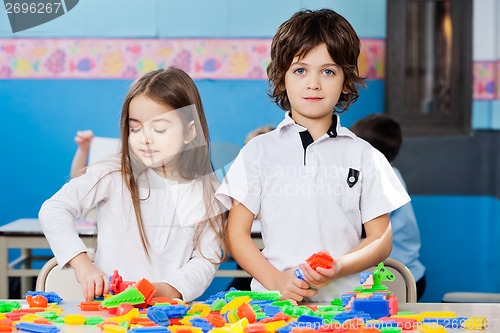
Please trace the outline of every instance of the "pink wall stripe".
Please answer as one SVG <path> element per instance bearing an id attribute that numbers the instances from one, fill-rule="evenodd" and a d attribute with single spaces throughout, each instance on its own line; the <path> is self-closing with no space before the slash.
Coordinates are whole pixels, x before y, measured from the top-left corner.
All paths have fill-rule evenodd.
<path id="1" fill-rule="evenodd" d="M 269 60 L 270 39 L 0 39 L 0 79 L 110 79 L 135 78 L 151 70 L 172 65 L 185 69 L 194 79 L 267 79 L 266 70 Z M 500 99 L 500 60 L 487 62 L 474 62 L 473 67 L 473 99 L 478 100 L 489 100 Z M 370 79 L 385 79 L 385 39 L 362 39 L 362 49 L 359 61 L 360 74 Z"/>
<path id="2" fill-rule="evenodd" d="M 267 79 L 266 70 L 269 58 L 270 39 L 0 39 L 0 78 L 17 79 L 33 78 L 38 79 L 108 79 L 135 78 L 148 71 L 173 65 L 185 69 L 194 79 Z M 361 74 L 371 79 L 384 79 L 385 40 L 366 39 L 362 41 L 362 53 L 359 60 Z"/>
<path id="3" fill-rule="evenodd" d="M 496 72 L 496 86 L 497 90 L 496 99 L 500 99 L 500 60 L 497 61 Z"/>

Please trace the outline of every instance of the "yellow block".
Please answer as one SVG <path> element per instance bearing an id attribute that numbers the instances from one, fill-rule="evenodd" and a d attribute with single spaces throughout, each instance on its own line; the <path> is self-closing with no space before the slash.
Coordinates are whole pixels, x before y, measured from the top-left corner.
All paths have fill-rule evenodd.
<path id="1" fill-rule="evenodd" d="M 463 328 L 467 329 L 476 330 L 484 329 L 485 327 L 486 321 L 486 317 L 471 316 L 462 324 Z"/>
<path id="2" fill-rule="evenodd" d="M 112 324 L 104 324 L 103 327 L 104 332 L 109 333 L 126 333 L 127 331 L 128 330 L 124 327 L 118 325 Z"/>
<path id="3" fill-rule="evenodd" d="M 457 318 L 457 315 L 454 313 L 456 312 L 448 311 L 438 311 L 434 312 L 421 312 L 421 315 L 425 317 L 423 318 Z"/>
<path id="4" fill-rule="evenodd" d="M 43 318 L 33 313 L 31 313 L 22 316 L 19 321 L 21 322 L 25 322 L 32 323 L 37 319 Z"/>
<path id="5" fill-rule="evenodd" d="M 281 320 L 277 321 L 272 321 L 274 322 L 265 323 L 265 327 L 267 332 L 275 333 L 278 329 L 283 327 L 287 325 L 287 324 L 284 320 Z"/>
<path id="6" fill-rule="evenodd" d="M 240 320 L 228 326 L 231 330 L 232 332 L 239 333 L 244 333 L 244 331 L 245 327 L 249 325 L 249 322 L 247 318 L 245 317 Z"/>
<path id="7" fill-rule="evenodd" d="M 421 333 L 446 333 L 447 331 L 444 327 L 436 323 L 424 323 L 420 325 L 419 324 L 418 328 Z"/>
<path id="8" fill-rule="evenodd" d="M 212 329 L 211 328 L 210 333 L 232 333 L 231 329 L 228 327 L 217 327 Z"/>
<path id="9" fill-rule="evenodd" d="M 172 325 L 167 328 L 173 333 L 174 333 L 181 329 L 185 331 L 186 330 L 190 330 L 190 332 L 195 333 L 203 333 L 202 329 L 198 327 L 187 326 L 183 325 Z"/>
<path id="10" fill-rule="evenodd" d="M 228 303 L 220 310 L 220 314 L 225 314 L 227 311 L 232 310 L 237 308 L 241 305 L 246 303 L 250 303 L 251 299 L 249 296 L 241 296 L 235 298 Z"/>
<path id="11" fill-rule="evenodd" d="M 207 304 L 200 303 L 196 303 L 191 306 L 187 313 L 190 314 L 200 313 L 199 317 L 206 317 L 211 311 L 211 309 L 209 305 Z"/>
<path id="12" fill-rule="evenodd" d="M 86 321 L 86 318 L 81 315 L 75 314 L 67 314 L 63 319 L 65 324 L 70 325 L 84 325 Z"/>

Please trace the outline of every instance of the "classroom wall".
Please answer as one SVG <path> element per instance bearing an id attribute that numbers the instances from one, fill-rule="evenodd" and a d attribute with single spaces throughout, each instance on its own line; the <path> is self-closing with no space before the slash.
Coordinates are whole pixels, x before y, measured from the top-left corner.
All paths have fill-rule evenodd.
<path id="1" fill-rule="evenodd" d="M 69 168 L 75 148 L 73 137 L 76 130 L 90 128 L 99 136 L 118 136 L 118 121 L 122 100 L 133 78 L 145 71 L 173 63 L 187 67 L 199 87 L 204 103 L 213 142 L 241 146 L 247 133 L 256 127 L 267 124 L 276 125 L 282 118 L 283 112 L 273 105 L 266 94 L 265 57 L 270 39 L 279 24 L 300 8 L 332 7 L 350 20 L 365 46 L 359 65 L 368 78 L 368 87 L 362 91 L 359 101 L 340 118 L 345 127 L 367 114 L 384 111 L 384 46 L 386 34 L 386 0 L 317 1 L 293 0 L 257 0 L 250 3 L 242 0 L 195 0 L 173 1 L 151 0 L 84 0 L 64 15 L 41 26 L 14 34 L 10 30 L 5 13 L 0 10 L 0 111 L 6 125 L 0 147 L 5 156 L 0 171 L 5 176 L 0 197 L 3 209 L 0 215 L 0 225 L 22 217 L 36 217 L 41 204 L 68 180 Z M 450 170 L 442 169 L 440 150 L 447 145 L 438 139 L 408 138 L 398 162 L 409 186 L 422 234 L 422 260 L 427 267 L 429 276 L 428 290 L 423 299 L 427 301 L 439 301 L 446 291 L 469 289 L 500 292 L 500 285 L 494 278 L 500 269 L 495 243 L 500 237 L 497 225 L 500 210 L 498 186 L 494 190 L 469 192 L 452 186 L 453 180 L 437 186 L 419 187 L 421 171 L 434 175 L 439 171 L 448 175 Z M 473 121 L 474 133 L 482 132 L 481 140 L 495 144 L 500 122 L 500 68 L 500 36 L 500 8 L 495 0 L 474 1 L 474 88 Z M 489 175 L 498 173 L 498 158 L 491 158 L 484 162 L 478 161 L 489 173 L 478 172 L 482 184 L 487 184 Z M 476 271 L 471 277 L 456 276 L 451 280 L 443 271 L 456 269 L 459 262 Z M 209 292 L 221 289 L 226 281 L 215 283 Z M 458 154 L 456 166 L 470 157 Z M 431 150 L 429 154 L 415 155 L 410 152 Z M 466 177 L 471 176 L 457 172 L 452 177 Z M 434 159 L 431 164 L 425 161 L 430 154 Z"/>

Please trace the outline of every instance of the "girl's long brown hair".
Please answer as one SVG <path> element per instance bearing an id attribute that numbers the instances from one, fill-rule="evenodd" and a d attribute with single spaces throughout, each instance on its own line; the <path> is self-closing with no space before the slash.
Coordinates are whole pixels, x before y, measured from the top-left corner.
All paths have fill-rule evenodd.
<path id="1" fill-rule="evenodd" d="M 221 246 L 221 255 L 217 264 L 227 259 L 227 246 L 224 231 L 225 215 L 221 205 L 214 197 L 217 181 L 210 160 L 208 127 L 199 91 L 190 76 L 178 68 L 170 67 L 149 72 L 134 82 L 127 95 L 123 104 L 120 123 L 121 133 L 121 175 L 130 193 L 144 251 L 149 257 L 148 242 L 145 232 L 141 212 L 139 192 L 134 165 L 129 148 L 129 106 L 132 99 L 140 94 L 170 108 L 178 109 L 190 106 L 194 106 L 186 109 L 194 112 L 177 112 L 184 126 L 193 122 L 196 130 L 196 137 L 186 145 L 184 150 L 178 156 L 177 165 L 182 166 L 178 171 L 182 178 L 188 180 L 201 179 L 203 186 L 203 195 L 207 220 L 197 225 L 194 240 L 194 246 L 197 246 L 201 233 L 207 224 L 215 231 Z"/>

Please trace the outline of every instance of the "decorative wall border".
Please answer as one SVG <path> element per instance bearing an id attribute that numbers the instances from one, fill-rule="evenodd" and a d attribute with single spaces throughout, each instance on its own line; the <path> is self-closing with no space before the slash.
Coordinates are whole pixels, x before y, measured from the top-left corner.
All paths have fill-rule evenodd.
<path id="1" fill-rule="evenodd" d="M 250 79 L 267 80 L 266 69 L 269 62 L 269 51 L 271 40 L 267 39 L 0 39 L 0 79 L 133 79 L 151 70 L 172 65 L 185 69 L 194 79 Z M 495 61 L 479 61 L 473 63 L 473 100 L 491 100 L 500 99 L 500 60 Z M 360 74 L 365 77 L 376 80 L 385 78 L 385 39 L 362 39 L 362 49 L 359 61 Z"/>
<path id="2" fill-rule="evenodd" d="M 0 39 L 0 79 L 112 79 L 135 78 L 148 71 L 172 65 L 185 69 L 194 79 L 267 79 L 266 70 L 269 60 L 270 39 Z M 364 39 L 362 43 L 362 51 L 359 62 L 361 75 L 372 79 L 384 79 L 385 39 Z"/>
<path id="3" fill-rule="evenodd" d="M 497 87 L 496 99 L 499 99 L 500 101 L 500 60 L 497 61 L 496 72 L 496 89 Z"/>

